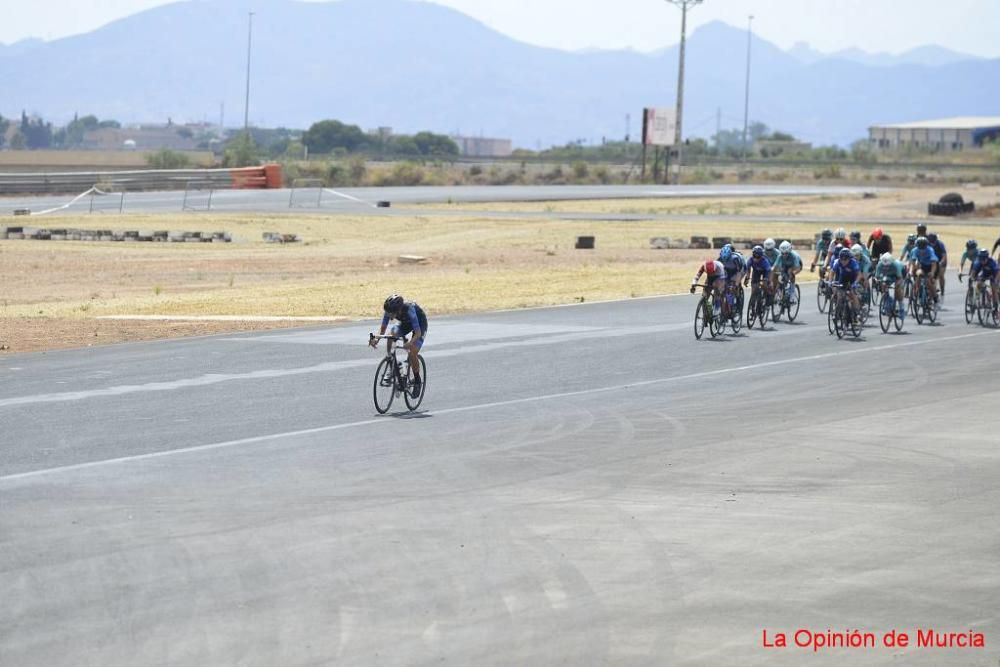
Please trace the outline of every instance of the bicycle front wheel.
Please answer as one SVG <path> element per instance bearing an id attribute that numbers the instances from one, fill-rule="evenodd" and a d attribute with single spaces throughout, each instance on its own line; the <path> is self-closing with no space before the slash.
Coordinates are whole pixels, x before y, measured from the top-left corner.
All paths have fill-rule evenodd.
<path id="1" fill-rule="evenodd" d="M 702 298 L 698 302 L 695 315 L 694 324 L 694 332 L 696 339 L 700 340 L 704 332 L 706 325 L 710 320 L 710 312 L 711 306 L 706 298 Z"/>
<path id="2" fill-rule="evenodd" d="M 421 391 L 418 397 L 414 398 L 411 390 L 404 392 L 404 399 L 407 406 L 411 411 L 416 410 L 421 403 L 426 393 L 427 381 L 426 365 L 423 357 L 418 354 L 418 359 L 420 371 L 419 373 L 422 383 Z M 414 382 L 415 376 L 412 369 L 408 364 L 407 387 L 412 388 Z"/>
<path id="3" fill-rule="evenodd" d="M 973 287 L 972 288 L 971 281 L 967 291 L 965 301 L 965 320 L 967 324 L 971 324 L 974 317 L 975 317 L 977 309 L 975 302 Z"/>
<path id="4" fill-rule="evenodd" d="M 387 357 L 381 361 L 376 370 L 373 387 L 373 396 L 376 409 L 380 414 L 384 414 L 390 409 L 395 393 L 395 382 L 392 359 Z"/>

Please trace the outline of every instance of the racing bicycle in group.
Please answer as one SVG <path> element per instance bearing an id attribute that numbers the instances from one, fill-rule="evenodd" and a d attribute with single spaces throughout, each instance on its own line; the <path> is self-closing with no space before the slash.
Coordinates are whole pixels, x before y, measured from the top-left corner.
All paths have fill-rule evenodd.
<path id="1" fill-rule="evenodd" d="M 887 334 L 893 326 L 897 332 L 902 330 L 906 310 L 902 301 L 897 302 L 895 298 L 895 286 L 888 281 L 882 280 L 874 293 L 880 295 L 876 300 L 879 313 L 879 321 L 882 331 Z"/>
<path id="2" fill-rule="evenodd" d="M 793 322 L 798 315 L 801 298 L 801 292 L 797 283 L 791 284 L 788 272 L 782 272 L 779 278 L 779 286 L 771 307 L 772 319 L 776 324 L 784 313 L 789 322 Z"/>
<path id="3" fill-rule="evenodd" d="M 922 324 L 926 318 L 929 323 L 934 323 L 936 319 L 939 307 L 937 302 L 931 298 L 927 281 L 929 280 L 927 275 L 921 273 L 918 277 L 912 288 L 909 302 L 911 312 L 918 324 Z"/>
<path id="4" fill-rule="evenodd" d="M 735 293 L 729 283 L 723 290 L 722 298 L 715 296 L 714 292 L 707 292 L 699 299 L 695 314 L 694 325 L 694 331 L 696 339 L 701 339 L 706 328 L 709 330 L 710 336 L 714 338 L 722 334 L 728 324 L 734 334 L 738 333 L 742 327 L 743 291 Z M 694 286 L 705 288 L 705 284 L 698 283 Z"/>
<path id="5" fill-rule="evenodd" d="M 747 310 L 746 319 L 748 328 L 752 329 L 755 323 L 759 322 L 760 328 L 763 329 L 767 321 L 770 309 L 769 306 L 769 290 L 763 286 L 761 281 L 757 280 L 754 284 L 752 288 Z"/>
<path id="6" fill-rule="evenodd" d="M 406 339 L 400 336 L 384 335 L 379 336 L 369 333 L 369 344 L 382 338 L 388 342 L 385 356 L 378 365 L 373 382 L 373 397 L 376 409 L 381 414 L 388 412 L 396 395 L 402 394 L 407 408 L 411 411 L 417 410 L 426 392 L 427 382 L 426 365 L 422 355 L 418 355 L 420 369 L 419 376 L 422 381 L 421 393 L 416 397 L 412 396 L 414 376 L 407 351 L 400 345 L 393 345 L 393 343 L 404 343 Z M 403 358 L 398 355 L 402 352 Z"/>
<path id="7" fill-rule="evenodd" d="M 967 290 L 965 305 L 965 317 L 967 323 L 972 323 L 972 318 L 976 317 L 981 325 L 995 328 L 1000 327 L 1000 317 L 997 312 L 997 305 L 993 301 L 993 295 L 991 287 L 982 280 L 970 280 Z M 960 278 L 968 274 L 959 274 Z"/>
<path id="8" fill-rule="evenodd" d="M 821 267 L 819 280 L 817 284 L 817 303 L 820 313 L 826 313 L 832 294 L 832 289 L 829 281 L 825 279 L 825 267 Z"/>
<path id="9" fill-rule="evenodd" d="M 828 310 L 828 329 L 837 335 L 838 339 L 843 338 L 849 331 L 855 339 L 860 336 L 862 329 L 860 314 L 854 307 L 849 296 L 849 288 L 840 283 L 832 282 L 831 286 L 834 290 Z"/>

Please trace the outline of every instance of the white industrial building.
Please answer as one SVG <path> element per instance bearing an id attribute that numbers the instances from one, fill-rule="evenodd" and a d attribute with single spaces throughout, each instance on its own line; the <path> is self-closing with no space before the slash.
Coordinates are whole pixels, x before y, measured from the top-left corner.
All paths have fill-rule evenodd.
<path id="1" fill-rule="evenodd" d="M 945 152 L 960 151 L 981 148 L 986 141 L 997 141 L 1000 136 L 1000 117 L 955 117 L 951 118 L 905 123 L 873 126 L 869 128 L 869 142 L 872 150 L 885 151 L 904 150 L 908 148 L 926 149 Z"/>

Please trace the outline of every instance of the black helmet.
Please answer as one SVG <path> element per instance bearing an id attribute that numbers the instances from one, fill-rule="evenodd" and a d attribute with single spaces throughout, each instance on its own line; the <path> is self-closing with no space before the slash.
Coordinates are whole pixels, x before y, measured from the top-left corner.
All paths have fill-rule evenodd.
<path id="1" fill-rule="evenodd" d="M 933 244 L 936 244 L 938 240 L 938 235 L 935 233 L 931 233 L 927 235 L 927 237 L 928 241 Z"/>
<path id="2" fill-rule="evenodd" d="M 916 241 L 916 247 L 923 249 L 928 247 L 929 243 L 928 238 L 921 236 Z"/>
<path id="3" fill-rule="evenodd" d="M 976 249 L 978 246 L 977 240 L 973 239 L 969 239 L 966 243 L 966 245 L 967 249 L 972 250 Z"/>
<path id="4" fill-rule="evenodd" d="M 918 236 L 924 236 L 926 233 L 927 228 L 926 224 L 922 223 L 918 224 L 916 228 Z"/>
<path id="5" fill-rule="evenodd" d="M 833 234 L 832 230 L 828 228 L 826 228 L 821 231 L 821 236 L 823 240 L 829 240 L 832 238 Z"/>
<path id="6" fill-rule="evenodd" d="M 763 257 L 764 253 L 764 248 L 760 245 L 755 245 L 752 249 L 752 255 L 757 258 Z"/>
<path id="7" fill-rule="evenodd" d="M 397 294 L 393 294 L 385 299 L 383 306 L 385 312 L 391 314 L 397 313 L 403 307 L 404 303 L 403 297 Z"/>
<path id="8" fill-rule="evenodd" d="M 846 248 L 842 248 L 838 255 L 839 259 L 852 259 L 852 254 L 850 249 Z"/>
<path id="9" fill-rule="evenodd" d="M 909 243 L 913 243 L 917 240 L 917 235 L 915 234 L 909 234 L 907 238 L 907 242 Z"/>
<path id="10" fill-rule="evenodd" d="M 859 241 L 860 243 L 861 235 L 860 231 L 855 230 L 850 233 L 850 237 L 852 240 Z"/>
<path id="11" fill-rule="evenodd" d="M 983 248 L 978 251 L 977 255 L 981 260 L 985 260 L 989 258 L 989 251 L 985 248 Z"/>

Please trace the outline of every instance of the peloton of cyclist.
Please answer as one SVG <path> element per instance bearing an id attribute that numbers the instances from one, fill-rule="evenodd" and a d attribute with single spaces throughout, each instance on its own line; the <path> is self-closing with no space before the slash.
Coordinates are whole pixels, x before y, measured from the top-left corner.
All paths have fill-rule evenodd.
<path id="1" fill-rule="evenodd" d="M 779 247 L 779 256 L 774 266 L 774 274 L 787 277 L 789 288 L 795 284 L 795 276 L 803 269 L 803 263 L 799 254 L 792 249 L 792 244 L 786 240 L 781 243 Z M 795 291 L 790 289 L 790 299 L 793 304 L 795 300 Z"/>
<path id="2" fill-rule="evenodd" d="M 862 276 L 859 264 L 853 257 L 851 250 L 843 247 L 839 252 L 838 259 L 831 269 L 834 281 L 841 284 L 851 302 L 855 313 L 860 313 L 860 303 L 857 291 Z"/>
<path id="3" fill-rule="evenodd" d="M 816 243 L 815 250 L 815 254 L 810 267 L 810 272 L 814 272 L 818 263 L 822 262 L 821 266 L 820 279 L 824 277 L 824 270 L 827 263 L 827 258 L 833 236 L 832 229 L 826 228 L 821 231 L 821 237 Z"/>
<path id="4" fill-rule="evenodd" d="M 879 281 L 879 288 L 884 295 L 888 287 L 893 287 L 897 309 L 897 315 L 901 321 L 904 317 L 906 309 L 903 303 L 903 286 L 907 271 L 906 265 L 902 262 L 895 259 L 892 253 L 887 251 L 881 255 L 875 271 L 876 280 Z"/>
<path id="5" fill-rule="evenodd" d="M 945 293 L 945 274 L 947 266 L 947 251 L 945 246 L 936 233 L 928 233 L 927 238 L 930 246 L 934 251 L 937 256 L 939 261 L 938 274 L 938 280 L 940 287 L 940 293 L 943 297 Z"/>
<path id="6" fill-rule="evenodd" d="M 380 336 L 384 334 L 391 320 L 395 319 L 399 322 L 390 330 L 393 336 L 405 337 L 412 333 L 411 339 L 402 346 L 408 351 L 410 367 L 415 375 L 412 390 L 412 396 L 416 398 L 420 396 L 422 384 L 418 354 L 424 343 L 428 325 L 426 315 L 420 306 L 414 302 L 406 302 L 403 297 L 397 294 L 393 294 L 386 298 L 383 304 L 383 317 L 379 333 Z M 373 338 L 371 342 L 372 347 L 377 348 L 379 339 Z M 394 341 L 389 340 L 387 344 L 391 350 Z"/>
<path id="7" fill-rule="evenodd" d="M 938 258 L 926 237 L 919 237 L 916 241 L 916 246 L 910 253 L 910 271 L 916 282 L 922 274 L 928 277 L 927 284 L 932 300 L 937 301 L 937 284 Z"/>
<path id="8" fill-rule="evenodd" d="M 1000 265 L 996 260 L 992 258 L 987 250 L 983 247 L 978 253 L 976 262 L 973 263 L 969 276 L 971 281 L 976 281 L 980 282 L 980 289 L 983 289 L 983 282 L 988 282 L 991 288 L 993 297 L 994 315 L 998 314 L 998 274 L 1000 274 Z"/>

